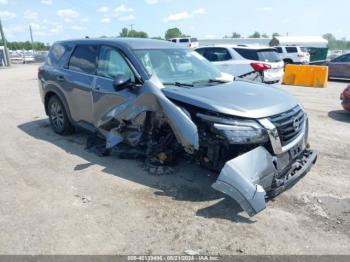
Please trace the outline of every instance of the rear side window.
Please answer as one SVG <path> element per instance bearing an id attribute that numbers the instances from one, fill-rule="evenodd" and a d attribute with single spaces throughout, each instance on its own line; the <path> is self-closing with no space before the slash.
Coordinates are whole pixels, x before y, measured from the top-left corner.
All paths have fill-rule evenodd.
<path id="1" fill-rule="evenodd" d="M 178 40 L 175 39 L 171 40 L 172 42 L 176 43 L 177 41 Z"/>
<path id="2" fill-rule="evenodd" d="M 61 43 L 57 43 L 53 45 L 50 50 L 47 59 L 47 64 L 53 66 L 57 66 L 60 60 L 66 52 L 70 50 L 71 49 L 67 46 Z"/>
<path id="3" fill-rule="evenodd" d="M 94 74 L 96 69 L 96 60 L 97 46 L 93 45 L 78 45 L 73 52 L 69 62 L 68 69 L 69 69 L 73 71 L 81 72 L 89 74 Z"/>
<path id="4" fill-rule="evenodd" d="M 191 38 L 191 42 L 198 42 L 198 39 L 196 38 Z"/>
<path id="5" fill-rule="evenodd" d="M 226 48 L 208 48 L 204 49 L 201 49 L 197 51 L 208 60 L 212 62 L 226 61 L 231 59 L 232 58 L 230 54 Z"/>
<path id="6" fill-rule="evenodd" d="M 277 52 L 279 53 L 283 53 L 282 48 L 280 47 L 276 47 Z"/>
<path id="7" fill-rule="evenodd" d="M 234 48 L 234 50 L 238 52 L 243 58 L 250 60 L 259 60 L 258 55 L 256 50 L 252 49 L 238 48 Z"/>
<path id="8" fill-rule="evenodd" d="M 180 39 L 179 42 L 181 43 L 185 43 L 189 42 L 189 39 L 185 38 L 187 39 Z"/>
<path id="9" fill-rule="evenodd" d="M 297 53 L 297 47 L 286 47 L 287 54 L 288 53 Z"/>

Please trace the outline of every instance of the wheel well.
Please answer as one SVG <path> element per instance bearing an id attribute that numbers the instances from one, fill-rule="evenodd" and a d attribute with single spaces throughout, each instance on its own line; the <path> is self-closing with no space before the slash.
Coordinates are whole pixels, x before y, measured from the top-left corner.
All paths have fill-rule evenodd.
<path id="1" fill-rule="evenodd" d="M 55 96 L 59 98 L 56 93 L 55 93 L 51 91 L 50 91 L 46 93 L 44 103 L 45 107 L 45 111 L 48 116 L 48 103 L 51 97 Z"/>

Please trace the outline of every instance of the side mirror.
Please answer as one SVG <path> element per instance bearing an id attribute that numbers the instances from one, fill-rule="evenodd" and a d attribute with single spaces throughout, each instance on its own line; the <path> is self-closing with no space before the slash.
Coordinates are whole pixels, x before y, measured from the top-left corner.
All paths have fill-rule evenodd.
<path id="1" fill-rule="evenodd" d="M 116 91 L 119 91 L 124 89 L 130 86 L 131 81 L 130 77 L 129 77 L 125 74 L 117 74 L 115 77 L 113 84 L 114 87 Z"/>

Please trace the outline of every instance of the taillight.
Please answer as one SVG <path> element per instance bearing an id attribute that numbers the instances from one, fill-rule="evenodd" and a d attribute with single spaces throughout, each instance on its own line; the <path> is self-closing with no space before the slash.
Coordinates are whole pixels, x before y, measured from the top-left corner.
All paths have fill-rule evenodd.
<path id="1" fill-rule="evenodd" d="M 261 63 L 251 63 L 251 65 L 254 69 L 256 71 L 262 71 L 266 70 L 271 69 L 271 66 L 267 64 Z"/>

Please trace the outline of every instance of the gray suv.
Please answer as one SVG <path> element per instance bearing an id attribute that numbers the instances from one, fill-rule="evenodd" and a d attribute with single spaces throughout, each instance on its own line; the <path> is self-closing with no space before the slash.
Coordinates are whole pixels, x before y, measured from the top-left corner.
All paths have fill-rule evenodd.
<path id="1" fill-rule="evenodd" d="M 90 146 L 94 146 L 105 154 L 113 150 L 144 158 L 150 172 L 165 168 L 175 163 L 177 158 L 185 155 L 194 162 L 219 174 L 213 188 L 226 194 L 234 199 L 251 217 L 266 207 L 265 200 L 277 195 L 291 186 L 307 173 L 316 159 L 316 153 L 309 149 L 308 139 L 308 118 L 301 105 L 291 95 L 274 87 L 258 83 L 238 80 L 234 81 L 231 77 L 220 72 L 204 58 L 194 51 L 166 41 L 144 39 L 120 38 L 110 39 L 102 38 L 76 40 L 57 42 L 51 47 L 46 63 L 39 68 L 38 76 L 40 91 L 43 103 L 53 129 L 57 134 L 65 134 L 73 131 L 75 127 L 81 127 L 92 132 L 94 139 L 90 140 Z"/>

